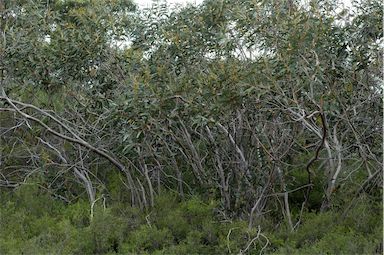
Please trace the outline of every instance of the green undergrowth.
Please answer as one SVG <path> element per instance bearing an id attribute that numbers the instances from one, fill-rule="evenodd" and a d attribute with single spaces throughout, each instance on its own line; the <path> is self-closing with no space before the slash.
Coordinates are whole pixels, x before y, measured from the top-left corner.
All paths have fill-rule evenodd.
<path id="1" fill-rule="evenodd" d="M 382 237 L 381 204 L 366 197 L 358 200 L 345 216 L 341 217 L 341 209 L 324 213 L 304 213 L 300 227 L 294 232 L 289 231 L 284 223 L 276 226 L 266 217 L 258 221 L 252 229 L 248 229 L 248 222 L 241 220 L 224 220 L 217 209 L 219 204 L 215 201 L 206 201 L 198 197 L 192 197 L 182 200 L 167 192 L 157 197 L 155 207 L 150 210 L 141 211 L 124 203 L 106 201 L 105 208 L 102 202 L 95 205 L 92 219 L 89 203 L 80 199 L 73 203 L 67 204 L 46 194 L 36 186 L 24 185 L 12 192 L 1 192 L 0 223 L 0 254 L 225 254 L 242 252 L 246 254 L 282 254 L 379 254 Z"/>

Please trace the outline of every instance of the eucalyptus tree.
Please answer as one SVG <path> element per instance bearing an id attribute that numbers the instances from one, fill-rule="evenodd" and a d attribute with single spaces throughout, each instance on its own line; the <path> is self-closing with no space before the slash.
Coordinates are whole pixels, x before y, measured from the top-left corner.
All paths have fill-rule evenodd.
<path id="1" fill-rule="evenodd" d="M 116 167 L 129 176 L 129 171 L 109 150 L 108 136 L 111 135 L 111 123 L 106 117 L 110 112 L 105 106 L 111 103 L 106 99 L 122 82 L 109 71 L 114 61 L 115 43 L 126 38 L 135 7 L 130 1 L 5 1 L 2 7 L 2 48 L 1 69 L 2 101 L 6 111 L 3 121 L 4 127 L 2 152 L 7 170 L 3 172 L 4 184 L 16 183 L 35 173 L 47 179 L 47 188 L 54 192 L 68 189 L 65 185 L 70 177 L 66 172 L 74 172 L 80 182 L 85 185 L 92 203 L 95 199 L 95 188 L 93 182 L 99 177 L 90 170 L 95 164 L 94 157 L 88 155 L 94 153 L 111 162 Z"/>
<path id="2" fill-rule="evenodd" d="M 143 88 L 139 95 L 150 94 L 151 108 L 157 118 L 146 117 L 148 130 L 139 129 L 139 133 L 148 144 L 149 155 L 153 154 L 155 169 L 169 165 L 165 176 L 178 176 L 179 190 L 185 180 L 195 179 L 206 190 L 215 190 L 212 195 L 221 197 L 224 207 L 239 214 L 260 212 L 282 199 L 284 215 L 292 222 L 289 203 L 293 200 L 302 213 L 305 208 L 325 210 L 331 206 L 332 195 L 338 187 L 345 187 L 345 180 L 366 173 L 363 183 L 373 181 L 377 184 L 381 178 L 380 171 L 382 165 L 380 147 L 375 141 L 381 141 L 381 115 L 380 100 L 382 93 L 379 72 L 383 62 L 378 56 L 382 35 L 382 26 L 378 18 L 383 13 L 376 1 L 356 3 L 356 13 L 338 9 L 334 3 L 323 1 L 311 1 L 307 7 L 294 2 L 208 1 L 198 7 L 191 6 L 160 20 L 144 21 L 158 32 L 154 35 L 150 32 L 148 41 L 140 39 L 133 43 L 148 50 L 146 61 L 148 68 L 142 81 Z M 362 127 L 364 131 L 356 132 L 356 126 Z M 180 182 L 181 174 L 188 175 Z M 146 93 L 145 86 L 151 87 Z M 158 142 L 163 140 L 163 148 Z M 371 109 L 369 113 L 362 109 Z"/>
<path id="3" fill-rule="evenodd" d="M 277 219 L 284 218 L 292 230 L 298 226 L 305 210 L 326 210 L 332 207 L 333 196 L 337 189 L 358 195 L 365 190 L 375 190 L 382 177 L 381 126 L 382 60 L 379 56 L 382 45 L 382 10 L 378 1 L 356 3 L 356 12 L 343 11 L 332 1 L 311 1 L 307 6 L 295 1 L 226 1 L 206 1 L 200 5 L 170 11 L 161 5 L 144 11 L 136 10 L 130 1 L 55 1 L 35 3 L 31 1 L 6 2 L 2 12 L 2 104 L 1 109 L 2 125 L 3 185 L 16 185 L 30 176 L 39 176 L 45 180 L 43 187 L 68 200 L 76 197 L 82 190 L 73 186 L 70 172 L 74 172 L 87 191 L 92 205 L 101 194 L 107 194 L 112 179 L 119 179 L 119 189 L 126 191 L 121 198 L 143 208 L 153 205 L 155 196 L 163 190 L 174 190 L 182 197 L 188 194 L 198 194 L 222 201 L 219 210 L 225 217 L 239 216 L 249 219 L 249 227 L 270 211 Z"/>

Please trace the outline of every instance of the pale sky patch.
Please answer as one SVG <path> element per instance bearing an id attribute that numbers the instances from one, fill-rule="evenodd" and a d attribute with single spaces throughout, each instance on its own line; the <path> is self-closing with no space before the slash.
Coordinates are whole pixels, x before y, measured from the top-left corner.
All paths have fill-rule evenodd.
<path id="1" fill-rule="evenodd" d="M 197 5 L 202 3 L 205 0 L 134 0 L 135 3 L 139 5 L 140 8 L 146 8 L 151 7 L 151 5 L 155 2 L 167 2 L 170 6 L 179 5 L 184 6 L 188 4 L 193 4 Z M 342 0 L 341 2 L 343 3 L 345 7 L 351 7 L 352 5 L 352 0 Z"/>
<path id="2" fill-rule="evenodd" d="M 172 7 L 176 5 L 185 6 L 188 4 L 192 4 L 197 5 L 203 2 L 203 0 L 164 0 L 157 1 L 151 0 L 134 0 L 135 3 L 139 5 L 140 8 L 146 8 L 151 7 L 151 6 L 154 2 L 158 2 L 163 3 L 165 2 Z"/>

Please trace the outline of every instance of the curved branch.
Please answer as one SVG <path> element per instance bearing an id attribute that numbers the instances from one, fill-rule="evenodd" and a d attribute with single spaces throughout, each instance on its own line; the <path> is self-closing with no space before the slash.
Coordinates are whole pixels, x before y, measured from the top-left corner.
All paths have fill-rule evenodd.
<path id="1" fill-rule="evenodd" d="M 325 143 L 327 132 L 326 124 L 324 114 L 320 107 L 320 111 L 318 112 L 321 119 L 322 125 L 322 138 L 321 142 L 317 148 L 314 156 L 308 163 L 306 167 L 307 174 L 308 178 L 308 184 L 306 185 L 309 185 L 305 194 L 305 199 L 303 203 L 303 206 L 307 203 L 309 199 L 310 191 L 311 191 L 313 186 L 312 183 L 310 168 L 311 166 L 318 158 L 320 151 L 323 147 Z"/>
<path id="2" fill-rule="evenodd" d="M 54 135 L 70 142 L 78 144 L 90 150 L 109 161 L 118 168 L 122 172 L 126 173 L 126 167 L 116 159 L 102 150 L 95 147 L 84 140 L 74 133 L 70 128 L 48 113 L 35 106 L 10 99 L 7 95 L 6 97 L 4 90 L 2 92 L 3 96 L 0 96 L 0 99 L 4 100 L 19 114 L 25 118 L 33 121 L 43 127 L 49 132 Z M 32 108 L 44 115 L 52 119 L 66 130 L 72 134 L 75 138 L 70 137 L 66 135 L 60 133 L 50 127 L 37 118 L 25 113 L 18 108 L 15 104 L 18 104 L 24 107 Z"/>

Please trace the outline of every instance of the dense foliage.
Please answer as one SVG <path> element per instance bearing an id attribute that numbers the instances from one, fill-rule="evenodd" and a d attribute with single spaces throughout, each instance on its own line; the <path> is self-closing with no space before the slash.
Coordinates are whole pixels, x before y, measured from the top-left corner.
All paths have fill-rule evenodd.
<path id="1" fill-rule="evenodd" d="M 292 232 L 282 224 L 277 228 L 268 221 L 260 222 L 260 226 L 249 229 L 246 221 L 236 220 L 224 220 L 215 209 L 218 205 L 213 201 L 204 201 L 196 197 L 191 197 L 187 200 L 181 201 L 173 194 L 163 194 L 157 197 L 155 207 L 145 212 L 123 203 L 109 204 L 106 209 L 101 205 L 95 208 L 94 217 L 90 219 L 88 202 L 80 199 L 68 205 L 51 197 L 34 185 L 25 185 L 10 196 L 3 196 L 1 201 L 4 206 L 0 209 L 1 222 L 0 237 L 0 254 L 7 254 L 158 254 L 226 254 L 230 253 L 255 254 L 380 254 L 382 228 L 377 219 L 382 212 L 381 203 L 366 200 L 367 196 L 361 198 L 347 216 L 342 218 L 337 210 L 331 210 L 323 214 L 305 213 L 303 223 L 297 231 Z"/>
<path id="2" fill-rule="evenodd" d="M 115 253 L 214 254 L 230 253 L 323 254 L 382 253 L 382 88 L 383 7 L 379 0 L 354 2 L 354 8 L 347 10 L 341 4 L 327 0 L 295 1 L 207 0 L 201 5 L 170 10 L 161 2 L 146 10 L 139 10 L 130 0 L 56 0 L 52 1 L 8 0 L 0 2 L 1 25 L 0 76 L 0 187 L 2 207 L 0 213 L 0 254 L 37 253 L 96 254 Z"/>

